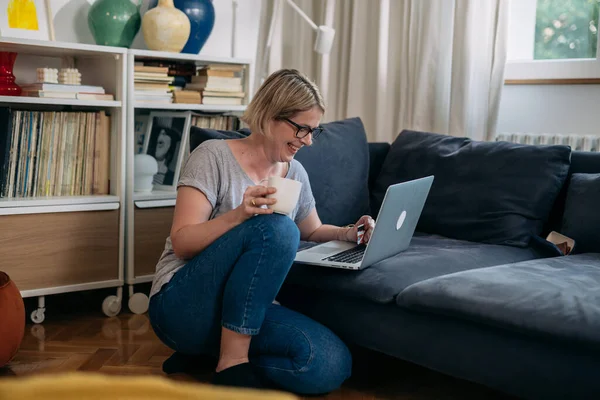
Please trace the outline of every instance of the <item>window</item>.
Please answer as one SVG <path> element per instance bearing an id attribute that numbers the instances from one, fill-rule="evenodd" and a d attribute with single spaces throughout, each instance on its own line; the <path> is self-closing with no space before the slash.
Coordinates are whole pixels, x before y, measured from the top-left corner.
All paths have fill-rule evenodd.
<path id="1" fill-rule="evenodd" d="M 536 11 L 534 51 L 533 59 L 569 59 L 596 58 L 598 33 L 598 12 L 600 4 L 600 0 L 537 0 Z"/>
<path id="2" fill-rule="evenodd" d="M 600 54 L 598 50 L 598 35 L 600 0 L 512 0 L 510 4 L 508 54 L 506 73 L 507 79 L 554 79 L 577 78 L 600 78 Z"/>

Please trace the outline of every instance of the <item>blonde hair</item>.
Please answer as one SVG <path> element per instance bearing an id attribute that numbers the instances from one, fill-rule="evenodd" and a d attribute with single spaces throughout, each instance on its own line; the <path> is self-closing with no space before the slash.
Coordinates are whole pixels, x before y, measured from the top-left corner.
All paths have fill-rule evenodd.
<path id="1" fill-rule="evenodd" d="M 297 113 L 317 107 L 324 113 L 325 109 L 324 102 L 317 86 L 304 75 L 294 69 L 281 69 L 271 74 L 260 87 L 240 119 L 247 124 L 252 132 L 269 135 L 269 122 L 273 120 L 293 117 Z"/>

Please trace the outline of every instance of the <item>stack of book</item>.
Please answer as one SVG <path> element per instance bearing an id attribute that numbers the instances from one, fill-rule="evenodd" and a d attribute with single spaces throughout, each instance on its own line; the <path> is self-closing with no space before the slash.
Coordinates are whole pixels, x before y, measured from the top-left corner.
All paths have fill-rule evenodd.
<path id="1" fill-rule="evenodd" d="M 234 131 L 240 129 L 240 121 L 237 116 L 229 115 L 199 115 L 192 115 L 191 125 L 200 128 L 222 130 Z"/>
<path id="2" fill-rule="evenodd" d="M 74 99 L 83 100 L 114 100 L 114 96 L 111 94 L 106 94 L 105 89 L 101 86 L 70 84 L 48 83 L 32 83 L 30 84 L 24 84 L 20 85 L 22 89 L 21 95 L 29 97 L 52 98 Z"/>
<path id="3" fill-rule="evenodd" d="M 185 90 L 195 90 L 201 93 L 201 100 L 202 104 L 224 105 L 241 105 L 245 96 L 245 92 L 243 86 L 243 78 L 244 66 L 232 64 L 211 64 L 197 68 L 197 74 L 191 77 L 191 82 L 185 86 Z"/>
<path id="4" fill-rule="evenodd" d="M 57 196 L 100 195 L 109 193 L 110 165 L 110 117 L 103 111 L 94 112 L 24 111 L 2 107 L 0 111 L 0 197 L 11 198 Z"/>
<path id="5" fill-rule="evenodd" d="M 153 66 L 145 65 L 139 61 L 134 66 L 134 86 L 135 102 L 167 103 L 173 103 L 173 94 L 170 85 L 173 81 L 173 77 L 168 75 L 169 67 Z"/>
<path id="6" fill-rule="evenodd" d="M 177 90 L 173 92 L 173 94 L 175 103 L 199 104 L 201 104 L 201 96 L 198 91 L 188 90 Z"/>
<path id="7" fill-rule="evenodd" d="M 242 124 L 239 117 L 232 115 L 214 115 L 192 114 L 191 126 L 206 129 L 236 131 L 241 128 Z M 190 151 L 192 151 L 205 140 L 205 134 L 192 128 L 189 133 L 189 141 Z"/>

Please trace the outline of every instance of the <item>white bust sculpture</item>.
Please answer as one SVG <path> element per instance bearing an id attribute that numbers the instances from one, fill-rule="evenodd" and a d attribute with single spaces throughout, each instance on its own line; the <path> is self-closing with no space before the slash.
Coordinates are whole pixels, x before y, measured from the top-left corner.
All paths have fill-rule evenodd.
<path id="1" fill-rule="evenodd" d="M 134 158 L 134 192 L 151 192 L 153 188 L 153 177 L 158 171 L 158 164 L 155 158 L 147 154 L 136 154 Z"/>

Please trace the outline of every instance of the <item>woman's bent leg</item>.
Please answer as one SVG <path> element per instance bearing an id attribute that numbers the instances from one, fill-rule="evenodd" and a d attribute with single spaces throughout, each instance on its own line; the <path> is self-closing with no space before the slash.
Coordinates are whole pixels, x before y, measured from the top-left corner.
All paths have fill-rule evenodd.
<path id="1" fill-rule="evenodd" d="M 255 335 L 259 333 L 267 310 L 277 295 L 291 267 L 299 245 L 300 236 L 298 228 L 289 217 L 275 214 L 255 218 L 261 222 L 253 223 L 249 229 L 251 232 L 245 236 L 250 236 L 225 285 L 223 296 L 222 326 L 226 328 L 239 333 L 250 335 Z"/>
<path id="2" fill-rule="evenodd" d="M 177 351 L 187 354 L 219 354 L 222 326 L 240 334 L 253 335 L 258 333 L 263 322 L 266 311 L 278 292 L 291 266 L 299 241 L 299 230 L 289 217 L 275 214 L 254 217 L 223 235 L 210 246 L 180 269 L 158 294 L 151 299 L 150 318 L 157 335 L 168 345 Z"/>
<path id="3" fill-rule="evenodd" d="M 269 309 L 259 334 L 252 339 L 250 350 L 250 359 L 253 364 L 259 367 L 267 378 L 281 388 L 299 394 L 323 394 L 337 389 L 350 376 L 352 367 L 352 357 L 346 345 L 330 330 L 321 324 L 303 315 L 279 305 L 271 305 Z"/>

